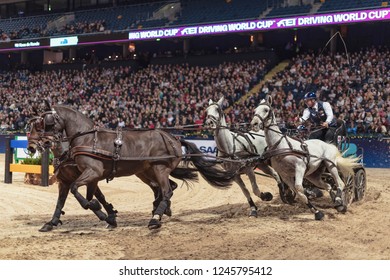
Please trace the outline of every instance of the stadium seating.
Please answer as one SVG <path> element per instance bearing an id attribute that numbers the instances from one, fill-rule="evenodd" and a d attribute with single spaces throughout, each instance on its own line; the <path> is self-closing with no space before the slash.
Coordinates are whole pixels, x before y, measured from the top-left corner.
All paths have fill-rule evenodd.
<path id="1" fill-rule="evenodd" d="M 244 0 L 227 2 L 223 0 L 203 0 L 197 1 L 181 0 L 182 8 L 181 14 L 178 19 L 171 24 L 172 25 L 194 24 L 199 23 L 207 23 L 233 20 L 248 19 L 253 19 L 258 18 L 261 13 L 267 9 L 267 1 L 257 0 Z"/>
<path id="2" fill-rule="evenodd" d="M 341 1 L 337 0 L 326 0 L 321 6 L 318 11 L 318 13 L 332 12 L 336 11 L 364 9 L 380 8 L 382 5 L 383 0 L 345 0 Z"/>
<path id="3" fill-rule="evenodd" d="M 274 8 L 268 13 L 266 17 L 268 18 L 279 17 L 287 16 L 300 15 L 306 14 L 310 12 L 312 6 L 310 5 L 297 5 L 293 6 L 283 7 L 278 8 Z"/>

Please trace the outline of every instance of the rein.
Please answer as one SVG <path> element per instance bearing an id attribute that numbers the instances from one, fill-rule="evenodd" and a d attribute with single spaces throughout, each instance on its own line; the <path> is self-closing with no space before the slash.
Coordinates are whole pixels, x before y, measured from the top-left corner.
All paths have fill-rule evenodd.
<path id="1" fill-rule="evenodd" d="M 287 135 L 283 134 L 280 130 L 276 130 L 270 127 L 277 126 L 274 117 L 272 113 L 272 107 L 267 101 L 264 105 L 268 106 L 270 110 L 267 115 L 263 118 L 258 114 L 253 115 L 260 119 L 263 124 L 265 128 L 278 134 L 281 136 L 279 140 L 265 151 L 263 155 L 265 161 L 275 156 L 284 155 L 294 155 L 307 158 L 306 166 L 308 166 L 311 158 L 315 158 L 328 161 L 333 165 L 336 163 L 326 158 L 322 157 L 321 158 L 317 156 L 310 154 L 308 150 L 307 145 L 302 139 L 293 139 L 300 142 L 302 150 L 298 150 L 294 149 L 290 141 L 289 140 Z M 284 138 L 290 148 L 285 148 L 277 149 Z M 265 126 L 265 121 L 271 118 L 271 121 L 268 126 Z M 321 127 L 317 130 L 322 129 Z"/>
<path id="2" fill-rule="evenodd" d="M 221 108 L 217 102 L 212 102 L 205 111 L 207 112 L 210 107 L 215 106 L 218 113 L 218 117 L 213 115 L 207 114 L 206 121 L 209 120 L 215 124 L 215 128 L 212 129 L 215 130 L 215 138 L 217 138 L 218 134 L 221 129 L 226 129 L 230 132 L 233 139 L 233 151 L 230 153 L 221 149 L 219 146 L 217 150 L 227 155 L 231 158 L 237 158 L 236 153 L 236 144 L 237 142 L 241 144 L 245 152 L 251 155 L 259 156 L 256 146 L 252 142 L 249 137 L 255 138 L 251 133 L 247 132 L 243 132 L 238 130 L 234 130 L 225 125 L 221 125 L 221 122 L 224 117 L 224 114 Z M 243 142 L 238 138 L 241 137 L 245 139 L 249 146 L 249 150 L 247 147 L 244 142 Z"/>

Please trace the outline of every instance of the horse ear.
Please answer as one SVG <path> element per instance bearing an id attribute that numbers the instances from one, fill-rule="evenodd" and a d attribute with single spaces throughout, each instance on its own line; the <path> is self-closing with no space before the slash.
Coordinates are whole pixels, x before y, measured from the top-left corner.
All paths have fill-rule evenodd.
<path id="1" fill-rule="evenodd" d="M 47 111 L 50 111 L 51 109 L 51 105 L 47 99 L 44 100 L 44 101 L 46 108 Z"/>
<path id="2" fill-rule="evenodd" d="M 37 108 L 34 104 L 31 108 L 32 108 L 32 112 L 33 111 L 35 115 L 39 115 L 39 113 Z"/>
<path id="3" fill-rule="evenodd" d="M 213 102 L 210 98 L 209 103 L 210 106 Z"/>
<path id="4" fill-rule="evenodd" d="M 219 99 L 218 104 L 221 109 L 224 101 L 224 96 L 223 96 Z"/>
<path id="5" fill-rule="evenodd" d="M 272 97 L 271 95 L 268 95 L 266 101 L 267 99 L 267 103 L 271 105 L 272 105 L 272 100 L 273 102 Z"/>

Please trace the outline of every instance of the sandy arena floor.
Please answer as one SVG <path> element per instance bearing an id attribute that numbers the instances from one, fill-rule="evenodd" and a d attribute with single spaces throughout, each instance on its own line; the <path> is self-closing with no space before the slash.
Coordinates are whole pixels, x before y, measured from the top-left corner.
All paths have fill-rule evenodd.
<path id="1" fill-rule="evenodd" d="M 106 230 L 104 222 L 100 222 L 92 212 L 82 209 L 73 196 L 69 195 L 64 211 L 67 213 L 62 217 L 63 225 L 46 234 L 38 231 L 45 222 L 50 220 L 53 213 L 57 197 L 57 184 L 47 187 L 24 185 L 22 173 L 14 173 L 13 184 L 4 184 L 4 154 L 0 154 L 0 259 L 7 260 L 33 259 L 44 260 L 126 259 L 135 260 L 168 259 L 257 259 L 278 260 L 379 259 L 390 260 L 390 173 L 388 169 L 367 169 L 367 193 L 363 200 L 352 205 L 346 214 L 341 214 L 331 207 L 329 195 L 314 202 L 326 214 L 323 221 L 315 221 L 313 216 L 306 207 L 299 205 L 292 206 L 283 204 L 278 196 L 276 183 L 271 179 L 257 175 L 258 183 L 262 191 L 271 191 L 275 198 L 269 202 L 262 202 L 258 197 L 254 200 L 259 207 L 259 215 L 257 219 L 247 217 L 249 209 L 244 196 L 238 186 L 234 184 L 227 190 L 216 189 L 201 180 L 190 188 L 183 186 L 176 189 L 172 201 L 173 217 L 164 217 L 162 229 L 150 231 L 147 227 L 151 212 L 153 195 L 150 189 L 134 176 L 115 179 L 108 184 L 102 181 L 100 185 L 108 201 L 112 203 L 118 211 L 118 229 Z"/>

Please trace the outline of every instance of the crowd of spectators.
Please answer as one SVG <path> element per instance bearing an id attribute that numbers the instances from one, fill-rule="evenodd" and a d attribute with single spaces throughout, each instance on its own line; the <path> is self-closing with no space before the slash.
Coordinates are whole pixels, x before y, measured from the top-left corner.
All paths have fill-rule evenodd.
<path id="1" fill-rule="evenodd" d="M 305 93 L 312 91 L 316 92 L 319 100 L 330 102 L 337 118 L 345 121 L 350 135 L 379 133 L 384 135 L 389 133 L 390 125 L 390 50 L 386 47 L 373 47 L 351 54 L 348 61 L 346 54 L 337 54 L 333 56 L 312 52 L 297 55 L 286 69 L 278 73 L 271 79 L 265 82 L 259 92 L 247 99 L 242 103 L 234 104 L 232 113 L 240 116 L 240 121 L 247 122 L 252 118 L 253 112 L 260 100 L 268 94 L 272 95 L 276 109 L 276 117 L 281 128 L 291 129 L 296 127 L 298 118 L 303 112 L 305 105 L 302 99 Z"/>
<path id="2" fill-rule="evenodd" d="M 233 62 L 227 62 L 215 67 L 204 67 L 184 65 L 151 65 L 135 72 L 128 67 L 105 69 L 96 68 L 84 71 L 68 70 L 32 73 L 27 70 L 12 72 L 0 73 L 0 130 L 22 130 L 28 118 L 35 115 L 32 108 L 40 105 L 43 97 L 49 96 L 53 104 L 59 103 L 72 105 L 92 119 L 97 125 L 113 129 L 120 127 L 129 129 L 140 128 L 178 127 L 199 125 L 203 124 L 204 112 L 210 98 L 214 101 L 225 95 L 226 121 L 233 125 L 250 122 L 255 108 L 261 99 L 270 93 L 273 97 L 277 121 L 282 128 L 295 128 L 298 117 L 302 114 L 304 107 L 302 96 L 309 91 L 316 91 L 320 100 L 326 100 L 332 104 L 335 115 L 346 122 L 349 134 L 388 134 L 390 119 L 390 53 L 388 48 L 370 48 L 350 55 L 350 63 L 342 53 L 334 56 L 312 53 L 298 54 L 287 68 L 265 82 L 257 93 L 247 96 L 248 91 L 262 80 L 268 69 L 268 62 L 264 60 Z"/>
<path id="3" fill-rule="evenodd" d="M 8 42 L 12 40 L 17 40 L 25 38 L 38 38 L 51 36 L 56 35 L 66 35 L 81 34 L 96 33 L 100 32 L 101 33 L 106 31 L 106 24 L 104 20 L 86 22 L 88 21 L 74 21 L 70 22 L 57 30 L 57 26 L 55 29 L 51 29 L 46 26 L 39 25 L 31 26 L 26 26 L 14 31 L 10 31 L 7 33 L 0 28 L 0 42 Z"/>
<path id="4" fill-rule="evenodd" d="M 97 125 L 114 129 L 118 126 L 128 128 L 147 128 L 200 125 L 203 121 L 205 107 L 210 99 L 216 99 L 223 95 L 232 103 L 238 100 L 266 74 L 267 61 L 245 61 L 236 63 L 227 62 L 215 67 L 192 67 L 188 65 L 150 65 L 144 69 L 134 72 L 128 67 L 109 69 L 101 69 L 97 68 L 86 71 L 73 70 L 32 73 L 27 70 L 0 74 L 0 107 L 1 129 L 15 130 L 22 128 L 29 116 L 34 115 L 33 107 L 38 107 L 44 96 L 49 96 L 52 103 L 70 104 L 94 120 Z"/>
<path id="5" fill-rule="evenodd" d="M 70 35 L 81 34 L 92 33 L 105 32 L 106 28 L 106 24 L 104 20 L 98 20 L 96 21 L 90 21 L 92 22 L 84 21 L 73 21 L 58 29 L 48 31 L 49 35 Z"/>

